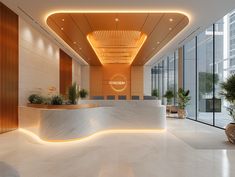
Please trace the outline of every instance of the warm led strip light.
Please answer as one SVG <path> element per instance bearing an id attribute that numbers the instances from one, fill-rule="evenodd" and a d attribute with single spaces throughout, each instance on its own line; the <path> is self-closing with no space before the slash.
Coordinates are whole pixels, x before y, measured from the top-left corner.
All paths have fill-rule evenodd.
<path id="1" fill-rule="evenodd" d="M 147 35 L 139 31 L 123 30 L 111 30 L 109 31 L 103 30 L 99 31 L 94 31 L 91 33 L 87 34 L 87 39 L 95 52 L 97 56 L 102 64 L 119 63 L 131 64 L 140 50 L 147 38 Z"/>
<path id="2" fill-rule="evenodd" d="M 41 139 L 41 138 L 32 132 L 28 130 L 21 128 L 20 128 L 17 130 L 31 137 L 35 140 L 40 143 L 47 144 L 54 144 L 75 143 L 87 141 L 92 140 L 92 139 L 97 138 L 102 135 L 113 134 L 123 134 L 127 133 L 136 134 L 141 133 L 141 134 L 145 133 L 149 134 L 150 133 L 162 133 L 166 131 L 166 129 L 120 129 L 106 130 L 100 131 L 88 136 L 83 138 L 79 138 L 66 140 L 46 140 Z"/>

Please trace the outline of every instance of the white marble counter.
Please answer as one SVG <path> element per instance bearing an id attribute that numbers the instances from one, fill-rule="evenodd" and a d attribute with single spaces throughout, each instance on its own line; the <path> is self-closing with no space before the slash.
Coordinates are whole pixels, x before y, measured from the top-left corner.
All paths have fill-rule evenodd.
<path id="1" fill-rule="evenodd" d="M 82 100 L 78 103 L 89 103 L 98 104 L 100 107 L 92 108 L 86 108 L 71 110 L 51 110 L 36 108 L 24 107 L 20 107 L 20 127 L 31 131 L 36 134 L 41 138 L 47 141 L 59 141 L 76 139 L 85 137 L 93 134 L 97 132 L 102 131 L 116 129 L 164 129 L 166 126 L 166 107 L 158 104 L 157 100 L 133 100 L 127 101 L 119 100 Z"/>

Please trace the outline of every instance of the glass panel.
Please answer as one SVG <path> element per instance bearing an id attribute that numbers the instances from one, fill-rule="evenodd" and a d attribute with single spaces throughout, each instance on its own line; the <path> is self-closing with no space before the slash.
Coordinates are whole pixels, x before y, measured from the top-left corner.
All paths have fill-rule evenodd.
<path id="1" fill-rule="evenodd" d="M 213 27 L 211 26 L 210 28 L 198 35 L 197 45 L 197 49 L 198 53 L 197 52 L 198 66 L 198 96 L 198 120 L 206 123 L 213 124 Z"/>
<path id="2" fill-rule="evenodd" d="M 194 39 L 184 45 L 184 87 L 186 90 L 190 90 L 191 102 L 190 100 L 189 104 L 186 109 L 188 114 L 188 117 L 194 119 L 196 119 L 196 68 L 195 66 L 196 62 L 195 58 L 196 54 L 195 45 L 195 39 Z"/>
<path id="3" fill-rule="evenodd" d="M 175 69 L 174 71 L 175 66 L 174 68 L 175 62 L 174 58 L 174 54 L 173 52 L 170 56 L 169 54 L 168 61 L 169 62 L 168 65 L 169 63 L 168 68 L 169 66 L 168 70 L 169 74 L 168 72 L 168 76 L 169 82 L 168 80 L 169 85 L 168 90 L 172 90 L 174 94 L 175 88 Z M 173 101 L 172 105 L 174 103 L 174 99 Z"/>
<path id="4" fill-rule="evenodd" d="M 174 79 L 175 81 L 175 106 L 177 102 L 177 98 L 178 84 L 178 50 L 176 50 L 175 53 L 175 75 L 174 73 L 175 77 Z"/>
<path id="5" fill-rule="evenodd" d="M 165 97 L 164 99 L 164 94 L 165 94 L 168 88 L 168 62 L 166 57 L 162 62 L 163 66 L 163 94 L 162 92 L 163 96 L 162 94 L 163 102 L 163 104 L 167 104 Z"/>
<path id="6" fill-rule="evenodd" d="M 235 46 L 232 44 L 235 44 L 235 35 L 231 31 L 235 30 L 235 28 L 230 25 L 235 23 L 235 17 L 233 20 L 232 18 L 232 14 L 234 14 L 235 16 L 235 11 L 231 13 L 230 13 L 220 20 L 215 24 L 215 74 L 218 78 L 218 82 L 215 83 L 215 95 L 216 99 L 215 104 L 215 125 L 224 128 L 228 123 L 232 121 L 228 114 L 226 107 L 230 105 L 219 94 L 221 90 L 220 85 L 221 82 L 226 81 L 227 78 L 235 69 L 231 61 L 234 56 L 233 49 L 235 52 Z"/>
<path id="7" fill-rule="evenodd" d="M 163 88 L 162 83 L 162 63 L 159 63 L 158 66 L 158 70 L 159 74 L 158 75 L 159 87 L 158 92 L 159 90 L 159 99 L 163 98 L 162 97 L 162 86 Z"/>

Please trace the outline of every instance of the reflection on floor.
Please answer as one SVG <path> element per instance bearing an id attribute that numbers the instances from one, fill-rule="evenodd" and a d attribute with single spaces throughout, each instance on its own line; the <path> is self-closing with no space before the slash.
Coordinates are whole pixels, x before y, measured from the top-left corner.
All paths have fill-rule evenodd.
<path id="1" fill-rule="evenodd" d="M 218 129 L 204 125 L 188 120 L 168 119 L 168 130 L 163 132 L 143 134 L 139 133 L 133 133 L 111 134 L 101 135 L 87 141 L 55 144 L 45 143 L 39 142 L 31 137 L 20 132 L 16 131 L 0 135 L 0 176 L 9 169 L 9 173 L 14 173 L 16 177 L 97 177 L 190 177 L 230 177 L 235 176 L 235 171 L 234 167 L 235 159 L 235 146 L 227 143 L 223 130 Z"/>

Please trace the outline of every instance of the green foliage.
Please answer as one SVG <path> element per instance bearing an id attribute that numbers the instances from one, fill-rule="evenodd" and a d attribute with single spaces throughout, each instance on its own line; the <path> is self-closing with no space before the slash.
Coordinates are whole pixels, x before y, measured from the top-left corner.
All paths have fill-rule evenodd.
<path id="1" fill-rule="evenodd" d="M 69 103 L 72 104 L 77 104 L 77 100 L 79 96 L 78 88 L 76 83 L 72 83 L 74 84 L 70 86 L 68 90 L 68 95 Z"/>
<path id="2" fill-rule="evenodd" d="M 212 73 L 204 72 L 199 72 L 199 95 L 201 99 L 204 94 L 208 94 L 212 93 L 213 89 L 213 78 L 216 86 L 217 82 L 218 84 L 219 79 L 218 74 L 214 74 L 214 76 Z"/>
<path id="3" fill-rule="evenodd" d="M 227 109 L 229 113 L 229 114 L 234 120 L 235 122 L 235 74 L 234 74 L 230 76 L 226 81 L 221 83 L 221 87 L 222 91 L 219 93 L 223 96 L 224 96 L 227 101 L 231 104 Z"/>
<path id="4" fill-rule="evenodd" d="M 52 96 L 51 101 L 51 105 L 62 105 L 63 103 L 63 97 L 59 95 L 54 95 L 56 96 Z"/>
<path id="5" fill-rule="evenodd" d="M 178 93 L 178 105 L 180 109 L 185 109 L 188 104 L 190 100 L 191 99 L 189 93 L 190 95 L 190 91 L 188 90 L 186 90 L 186 91 L 181 88 L 179 88 Z"/>
<path id="6" fill-rule="evenodd" d="M 172 104 L 172 99 L 174 98 L 174 94 L 172 90 L 167 90 L 165 94 L 164 95 L 165 98 L 167 98 L 167 104 Z"/>
<path id="7" fill-rule="evenodd" d="M 151 95 L 157 97 L 158 99 L 159 95 L 158 89 L 153 89 Z"/>
<path id="8" fill-rule="evenodd" d="M 28 101 L 32 104 L 43 104 L 44 102 L 44 101 L 43 97 L 37 94 L 32 94 L 28 97 Z"/>
<path id="9" fill-rule="evenodd" d="M 232 104 L 235 104 L 235 74 L 234 74 L 230 76 L 225 82 L 221 83 L 221 88 L 222 90 L 220 94 L 225 97 L 226 100 Z"/>
<path id="10" fill-rule="evenodd" d="M 89 94 L 88 93 L 85 89 L 81 89 L 79 93 L 81 99 L 82 98 L 87 98 L 85 97 Z"/>

